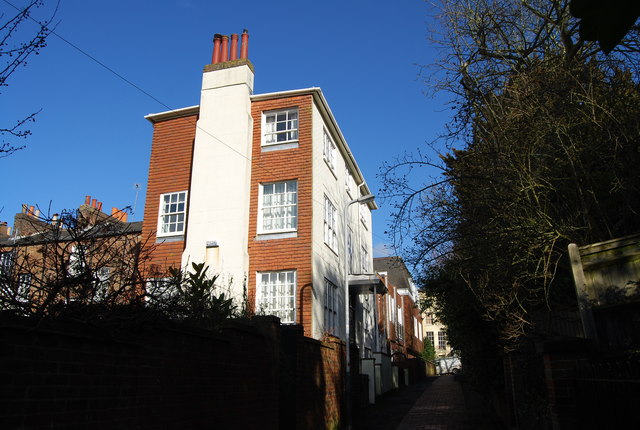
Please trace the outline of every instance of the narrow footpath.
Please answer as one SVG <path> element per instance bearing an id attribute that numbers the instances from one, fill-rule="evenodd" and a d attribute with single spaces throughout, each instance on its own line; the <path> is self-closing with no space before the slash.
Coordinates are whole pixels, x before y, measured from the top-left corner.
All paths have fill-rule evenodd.
<path id="1" fill-rule="evenodd" d="M 468 389 L 463 390 L 461 383 L 453 376 L 448 375 L 437 377 L 429 377 L 415 384 L 402 388 L 395 392 L 388 393 L 379 398 L 377 403 L 363 410 L 358 421 L 353 423 L 356 430 L 487 430 L 501 429 L 502 427 L 486 409 L 478 405 L 482 403 L 477 394 Z"/>

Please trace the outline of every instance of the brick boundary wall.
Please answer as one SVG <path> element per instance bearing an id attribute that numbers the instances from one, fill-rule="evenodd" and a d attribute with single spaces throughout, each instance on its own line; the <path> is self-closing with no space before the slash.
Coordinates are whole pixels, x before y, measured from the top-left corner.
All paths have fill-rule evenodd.
<path id="1" fill-rule="evenodd" d="M 339 342 L 320 342 L 303 337 L 301 327 L 294 333 L 295 355 L 283 347 L 283 328 L 275 317 L 259 317 L 247 323 L 231 323 L 218 333 L 172 324 L 160 324 L 136 321 L 124 326 L 106 328 L 77 323 L 36 323 L 25 318 L 0 316 L 0 429 L 82 428 L 101 429 L 246 428 L 275 429 L 288 428 L 282 423 L 284 410 L 294 414 L 296 421 L 310 424 L 300 428 L 330 428 L 340 421 L 344 346 Z M 297 363 L 286 372 L 282 371 L 287 363 Z M 296 396 L 298 401 L 291 404 L 281 403 Z"/>

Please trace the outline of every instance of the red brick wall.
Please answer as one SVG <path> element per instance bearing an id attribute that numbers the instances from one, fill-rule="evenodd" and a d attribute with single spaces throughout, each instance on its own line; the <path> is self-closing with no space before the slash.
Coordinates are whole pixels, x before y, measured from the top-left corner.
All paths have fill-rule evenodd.
<path id="1" fill-rule="evenodd" d="M 251 327 L 228 327 L 220 334 L 179 326 L 164 327 L 137 323 L 113 331 L 80 324 L 36 323 L 8 321 L 0 320 L 0 342 L 3 346 L 3 353 L 0 357 L 0 374 L 3 389 L 0 398 L 0 422 L 3 429 L 79 428 L 102 429 L 201 429 L 210 428 L 231 429 L 278 429 L 278 374 L 272 370 L 278 366 L 273 340 Z"/>
<path id="2" fill-rule="evenodd" d="M 180 267 L 182 254 L 185 244 L 184 240 L 161 243 L 156 243 L 156 234 L 159 210 L 159 204 L 160 194 L 188 190 L 190 186 L 193 150 L 196 128 L 197 114 L 155 123 L 152 144 L 142 235 L 143 239 L 147 241 L 146 248 L 152 253 L 148 265 L 157 265 L 162 271 L 171 266 Z"/>
<path id="3" fill-rule="evenodd" d="M 154 429 L 231 429 L 334 429 L 340 423 L 343 397 L 344 343 L 335 338 L 322 342 L 302 336 L 301 328 L 280 326 L 275 318 L 256 318 L 248 323 L 228 323 L 218 334 L 181 325 L 144 323 L 133 319 L 131 323 L 110 324 L 104 327 L 74 323 L 32 321 L 0 315 L 0 377 L 3 381 L 0 399 L 0 420 L 3 429 L 80 428 L 102 429 L 127 428 Z"/>
<path id="4" fill-rule="evenodd" d="M 290 270 L 295 269 L 297 273 L 296 312 L 296 322 L 303 326 L 305 335 L 312 336 L 312 178 L 312 95 L 307 95 L 252 103 L 252 115 L 254 123 L 250 201 L 248 250 L 250 263 L 249 268 L 248 287 L 250 303 L 255 304 L 256 282 L 256 272 Z M 265 240 L 256 240 L 258 208 L 259 184 L 280 181 L 298 180 L 298 220 L 297 237 L 293 238 Z M 261 130 L 262 112 L 291 107 L 298 107 L 299 123 L 299 147 L 288 149 L 265 152 L 261 151 Z"/>

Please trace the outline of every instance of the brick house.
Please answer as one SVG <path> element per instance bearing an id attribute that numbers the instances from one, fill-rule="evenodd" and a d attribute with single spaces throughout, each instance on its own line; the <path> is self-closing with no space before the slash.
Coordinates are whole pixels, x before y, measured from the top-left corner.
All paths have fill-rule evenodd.
<path id="1" fill-rule="evenodd" d="M 369 304 L 369 291 L 381 281 L 373 274 L 371 210 L 377 209 L 375 202 L 357 203 L 353 201 L 371 193 L 320 88 L 309 88 L 254 95 L 254 68 L 248 57 L 248 33 L 242 33 L 238 56 L 238 35 L 215 36 L 212 63 L 204 67 L 200 105 L 149 115 L 145 118 L 154 125 L 144 219 L 142 233 L 154 248 L 149 262 L 160 275 L 169 267 L 188 267 L 193 262 L 206 262 L 212 274 L 219 274 L 219 286 L 239 302 L 247 297 L 249 307 L 257 313 L 277 315 L 284 324 L 297 324 L 303 327 L 305 335 L 317 339 L 332 335 L 345 339 L 345 259 L 349 267 L 349 276 L 354 275 L 350 299 L 351 326 L 371 333 L 373 329 L 373 308 Z M 362 350 L 371 350 L 372 335 L 356 336 L 353 328 L 350 335 Z"/>
<path id="2" fill-rule="evenodd" d="M 373 258 L 374 270 L 383 278 L 388 290 L 388 294 L 380 299 L 378 304 L 380 315 L 379 323 L 384 331 L 387 342 L 386 347 L 387 353 L 390 354 L 393 362 L 416 358 L 423 349 L 423 322 L 419 304 L 418 291 L 406 266 L 401 257 L 387 257 Z"/>
<path id="3" fill-rule="evenodd" d="M 140 290 L 138 263 L 140 259 L 139 249 L 142 222 L 127 222 L 127 214 L 113 207 L 110 215 L 102 212 L 102 203 L 86 195 L 85 203 L 76 210 L 46 217 L 32 206 L 23 205 L 21 212 L 15 215 L 13 230 L 5 223 L 0 224 L 0 300 L 2 308 L 22 309 L 24 313 L 43 312 L 60 302 L 68 303 L 74 301 L 89 303 L 122 301 L 124 293 L 130 298 L 136 296 Z"/>

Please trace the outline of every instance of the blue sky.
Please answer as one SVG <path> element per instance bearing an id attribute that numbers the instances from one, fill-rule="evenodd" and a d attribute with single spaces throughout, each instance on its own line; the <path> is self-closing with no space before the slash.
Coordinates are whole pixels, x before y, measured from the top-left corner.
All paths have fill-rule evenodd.
<path id="1" fill-rule="evenodd" d="M 218 2 L 199 0 L 152 0 L 98 2 L 74 0 L 61 0 L 55 20 L 57 33 L 166 105 L 158 103 L 55 36 L 50 37 L 47 47 L 16 72 L 0 92 L 0 119 L 5 126 L 41 108 L 24 149 L 0 160 L 0 179 L 3 185 L 0 197 L 0 220 L 11 224 L 22 203 L 39 206 L 45 213 L 51 204 L 51 213 L 79 206 L 88 194 L 104 203 L 104 208 L 133 206 L 136 196 L 135 184 L 142 185 L 133 219 L 142 220 L 152 131 L 144 115 L 198 104 L 203 65 L 210 63 L 213 33 L 240 33 L 246 27 L 250 34 L 249 57 L 255 67 L 255 94 L 320 86 L 372 190 L 377 192 L 381 184 L 376 176 L 383 161 L 422 147 L 441 133 L 448 116 L 445 96 L 435 99 L 425 96 L 426 85 L 419 76 L 420 65 L 434 61 L 435 49 L 427 40 L 427 23 L 432 20 L 428 4 L 420 0 L 382 1 L 256 1 Z M 374 212 L 374 255 L 379 256 L 388 239 L 385 234 L 391 209 L 378 201 L 381 210 Z M 51 3 L 35 15 L 40 18 L 51 12 Z M 0 12 L 11 13 L 10 6 L 0 1 Z M 8 0 L 15 5 L 25 4 L 24 0 Z"/>

